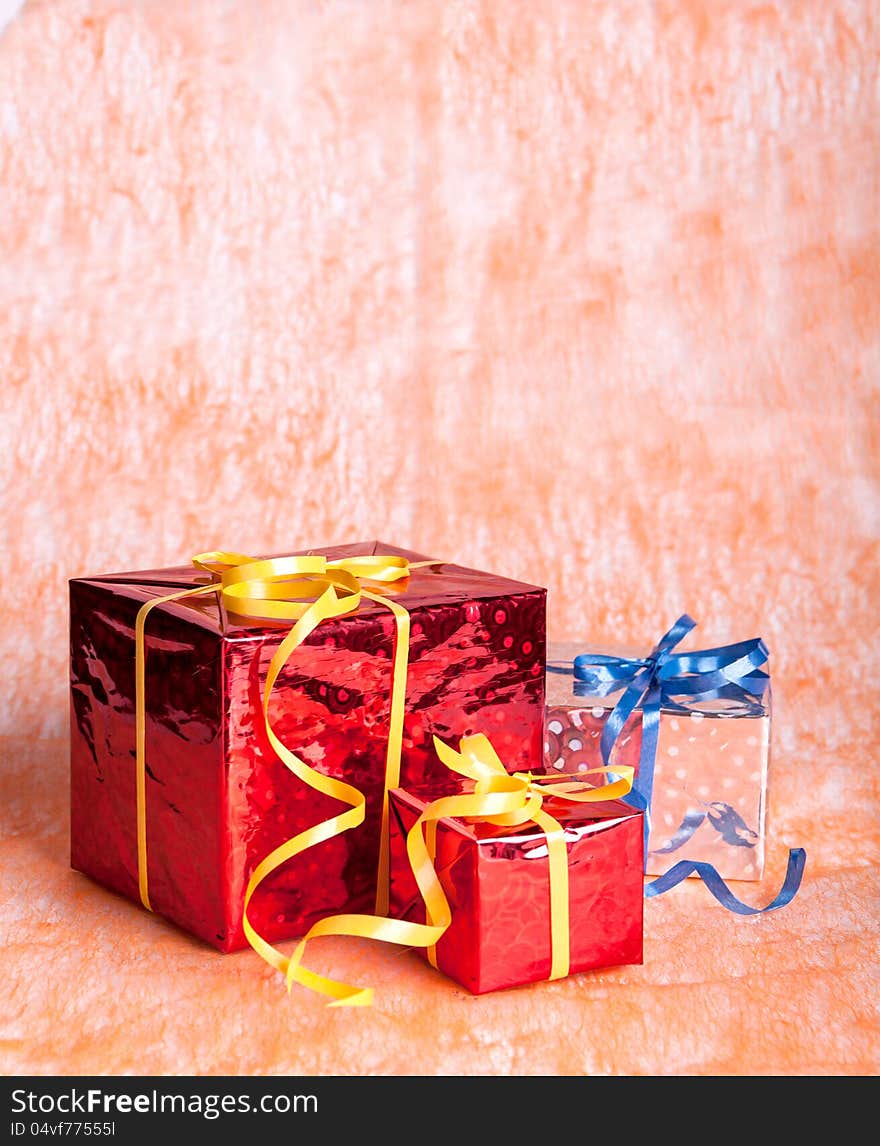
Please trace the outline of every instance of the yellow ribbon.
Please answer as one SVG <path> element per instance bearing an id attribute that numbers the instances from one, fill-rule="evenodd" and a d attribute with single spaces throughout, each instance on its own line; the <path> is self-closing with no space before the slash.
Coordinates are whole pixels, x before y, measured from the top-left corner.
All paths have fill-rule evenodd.
<path id="1" fill-rule="evenodd" d="M 582 804 L 619 798 L 631 790 L 635 769 L 621 765 L 591 769 L 579 776 L 614 773 L 619 779 L 598 788 L 579 781 L 558 781 L 556 777 L 506 772 L 487 736 L 480 734 L 461 738 L 459 752 L 434 736 L 434 745 L 441 760 L 452 770 L 474 781 L 474 792 L 437 798 L 424 809 L 406 836 L 407 856 L 426 909 L 426 924 L 354 914 L 332 916 L 316 923 L 298 944 L 288 962 L 285 975 L 289 991 L 294 981 L 335 999 L 331 1006 L 371 1004 L 373 988 L 358 988 L 320 976 L 304 968 L 301 961 L 308 941 L 321 936 L 357 936 L 413 947 L 427 947 L 430 962 L 436 967 L 436 945 L 451 922 L 451 911 L 433 864 L 437 822 L 450 816 L 509 827 L 534 821 L 545 833 L 548 847 L 550 894 L 551 963 L 550 980 L 568 975 L 570 958 L 567 850 L 563 825 L 541 808 L 546 795 Z"/>
<path id="2" fill-rule="evenodd" d="M 388 911 L 389 857 L 388 792 L 399 783 L 409 643 L 409 614 L 405 608 L 381 593 L 365 590 L 362 581 L 384 585 L 407 579 L 411 569 L 436 562 L 411 562 L 397 555 L 366 555 L 329 561 L 323 556 L 291 556 L 259 560 L 236 553 L 212 552 L 194 556 L 193 565 L 212 574 L 213 580 L 208 584 L 154 598 L 139 609 L 135 626 L 135 667 L 137 842 L 139 894 L 143 905 L 151 911 L 147 869 L 145 718 L 145 624 L 151 609 L 172 601 L 218 592 L 228 613 L 249 620 L 294 622 L 270 662 L 263 691 L 263 716 L 267 736 L 275 752 L 291 772 L 313 788 L 348 805 L 349 809 L 291 838 L 266 856 L 252 873 L 245 892 L 243 926 L 248 941 L 267 962 L 286 974 L 289 960 L 258 934 L 248 919 L 247 908 L 259 884 L 290 858 L 363 822 L 366 798 L 355 787 L 317 772 L 285 746 L 273 730 L 269 718 L 269 702 L 276 680 L 293 652 L 323 620 L 356 612 L 363 597 L 387 607 L 395 617 L 395 644 L 392 665 L 391 705 L 385 767 L 379 864 L 375 910 L 380 916 Z"/>

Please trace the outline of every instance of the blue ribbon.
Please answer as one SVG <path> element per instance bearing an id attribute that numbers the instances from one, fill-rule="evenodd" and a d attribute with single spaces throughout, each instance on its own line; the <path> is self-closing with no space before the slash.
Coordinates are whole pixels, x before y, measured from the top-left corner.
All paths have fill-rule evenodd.
<path id="1" fill-rule="evenodd" d="M 772 902 L 762 908 L 756 908 L 744 903 L 734 895 L 713 866 L 707 863 L 681 860 L 645 888 L 645 897 L 654 897 L 671 889 L 694 873 L 698 874 L 717 901 L 730 911 L 745 916 L 765 913 L 785 906 L 793 899 L 801 884 L 806 862 L 806 853 L 803 848 L 790 849 L 786 876 L 782 888 Z"/>
<path id="2" fill-rule="evenodd" d="M 573 673 L 575 695 L 602 698 L 623 690 L 603 727 L 600 747 L 604 766 L 611 767 L 611 753 L 628 719 L 638 709 L 641 714 L 642 736 L 637 779 L 626 801 L 645 812 L 645 861 L 647 866 L 650 817 L 661 710 L 691 714 L 700 702 L 720 699 L 728 702 L 727 710 L 738 715 L 762 715 L 766 710 L 764 697 L 769 685 L 769 675 L 762 667 L 770 657 L 764 640 L 757 638 L 721 647 L 682 653 L 672 651 L 697 624 L 689 615 L 681 615 L 644 659 L 585 653 L 575 657 L 572 666 L 548 665 L 548 671 Z M 785 883 L 777 899 L 765 909 L 751 909 L 735 898 L 712 865 L 682 861 L 646 888 L 646 896 L 659 896 L 695 871 L 720 903 L 743 915 L 775 909 L 789 902 L 800 886 L 806 857 L 802 849 L 791 850 Z"/>

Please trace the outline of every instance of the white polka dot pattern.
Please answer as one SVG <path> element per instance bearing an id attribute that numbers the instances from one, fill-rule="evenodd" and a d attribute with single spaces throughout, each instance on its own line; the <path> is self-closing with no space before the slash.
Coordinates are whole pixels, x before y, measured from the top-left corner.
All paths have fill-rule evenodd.
<path id="1" fill-rule="evenodd" d="M 724 725 L 708 703 L 705 710 L 682 718 L 681 714 L 661 713 L 652 810 L 652 829 L 649 844 L 648 874 L 661 874 L 681 858 L 712 863 L 725 879 L 757 880 L 762 877 L 764 860 L 763 815 L 767 778 L 770 715 L 750 717 L 727 713 Z M 557 681 L 547 716 L 546 765 L 557 771 L 577 773 L 602 765 L 600 737 L 615 698 L 600 706 L 573 696 L 562 704 Z M 637 713 L 626 724 L 615 746 L 611 762 L 638 767 L 642 733 Z"/>

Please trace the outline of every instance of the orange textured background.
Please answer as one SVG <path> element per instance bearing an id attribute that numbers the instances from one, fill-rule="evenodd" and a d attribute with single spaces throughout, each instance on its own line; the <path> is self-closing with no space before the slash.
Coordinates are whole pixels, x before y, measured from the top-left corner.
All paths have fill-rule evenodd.
<path id="1" fill-rule="evenodd" d="M 880 22 L 871 0 L 768 3 L 656 0 L 271 3 L 31 1 L 0 37 L 0 336 L 4 682 L 0 899 L 0 1071 L 15 1073 L 723 1073 L 875 1073 L 880 1069 L 877 780 L 880 299 Z M 807 879 L 796 902 L 770 917 L 735 919 L 693 884 L 646 904 L 646 964 L 474 1000 L 412 955 L 358 941 L 316 944 L 312 963 L 378 990 L 372 1012 L 329 1011 L 304 991 L 287 1001 L 281 980 L 251 952 L 224 958 L 67 870 L 67 578 L 184 561 L 207 547 L 269 552 L 370 536 L 549 586 L 551 636 L 650 645 L 682 610 L 697 618 L 701 645 L 763 634 L 771 649 L 775 703 L 765 882 L 740 887 L 754 903 L 775 893 L 789 845 L 808 848 Z"/>

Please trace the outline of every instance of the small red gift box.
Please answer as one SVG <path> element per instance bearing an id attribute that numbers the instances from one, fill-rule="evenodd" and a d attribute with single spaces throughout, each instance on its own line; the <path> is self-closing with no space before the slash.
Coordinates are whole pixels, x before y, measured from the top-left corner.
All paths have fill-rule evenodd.
<path id="1" fill-rule="evenodd" d="M 552 961 L 550 864 L 546 832 L 533 821 L 506 826 L 459 817 L 439 819 L 433 844 L 434 867 L 451 912 L 451 922 L 438 940 L 431 962 L 476 995 L 551 978 Z M 643 962 L 643 814 L 617 799 L 584 804 L 549 795 L 543 798 L 542 810 L 563 827 L 568 864 L 568 973 Z M 391 916 L 417 923 L 426 923 L 425 905 L 408 858 L 406 838 L 418 819 L 435 798 L 475 792 L 474 781 L 449 774 L 444 782 L 420 788 L 391 790 Z"/>
<path id="2" fill-rule="evenodd" d="M 225 952 L 245 946 L 244 898 L 254 871 L 293 838 L 341 812 L 340 800 L 302 781 L 285 766 L 269 738 L 262 710 L 267 669 L 292 626 L 274 621 L 243 621 L 228 610 L 202 568 L 182 567 L 73 579 L 70 586 L 71 762 L 71 865 L 131 899 L 147 902 L 152 909 Z M 318 773 L 349 785 L 365 798 L 363 822 L 291 857 L 262 879 L 248 908 L 248 920 L 269 943 L 302 935 L 314 921 L 339 911 L 372 909 L 376 893 L 394 662 L 401 643 L 396 617 L 378 595 L 393 599 L 409 625 L 400 757 L 400 782 L 412 786 L 446 774 L 432 747 L 432 734 L 451 737 L 478 731 L 491 733 L 513 768 L 540 768 L 543 724 L 546 590 L 450 563 L 440 564 L 376 541 L 320 550 L 319 557 L 337 561 L 388 553 L 414 561 L 406 579 L 359 594 L 357 609 L 321 620 L 293 651 L 270 692 L 268 721 L 281 742 Z M 143 621 L 144 766 L 136 771 L 136 620 L 148 602 L 161 600 Z M 168 596 L 206 585 L 206 594 L 172 601 Z M 341 593 L 358 578 L 339 574 Z"/>

